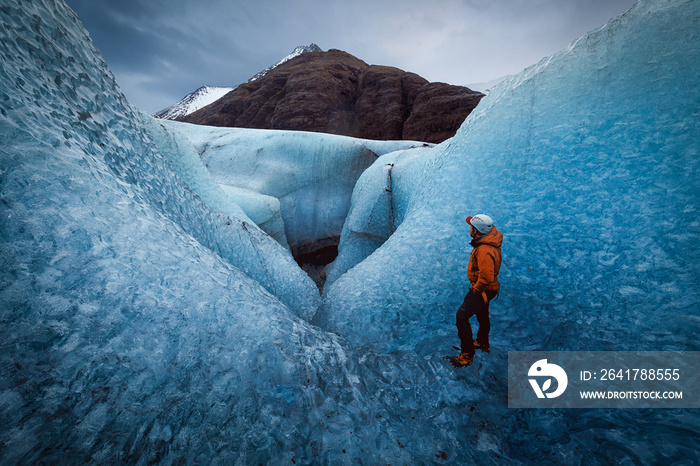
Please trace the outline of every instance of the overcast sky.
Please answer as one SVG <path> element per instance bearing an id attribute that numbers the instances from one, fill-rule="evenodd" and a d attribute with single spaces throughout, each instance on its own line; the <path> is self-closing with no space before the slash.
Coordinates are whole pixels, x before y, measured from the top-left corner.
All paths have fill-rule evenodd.
<path id="1" fill-rule="evenodd" d="M 336 48 L 352 54 L 370 64 L 388 65 L 419 74 L 429 80 L 461 85 L 488 81 L 509 74 L 514 74 L 565 47 L 588 31 L 601 26 L 633 5 L 635 0 L 243 0 L 67 0 L 67 4 L 77 13 L 114 74 L 122 90 L 132 104 L 152 113 L 169 106 L 204 84 L 234 87 L 287 55 L 297 46 L 315 43 L 325 50 Z"/>

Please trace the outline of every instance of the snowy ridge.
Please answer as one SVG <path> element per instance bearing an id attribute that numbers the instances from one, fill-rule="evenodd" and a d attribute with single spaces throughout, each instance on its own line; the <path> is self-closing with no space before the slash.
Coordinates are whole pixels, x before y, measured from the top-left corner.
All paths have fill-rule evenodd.
<path id="1" fill-rule="evenodd" d="M 323 50 L 319 46 L 312 42 L 309 46 L 299 46 L 294 49 L 291 53 L 275 64 L 258 73 L 249 79 L 247 82 L 251 82 L 263 77 L 271 71 L 286 62 L 296 57 L 308 52 L 318 52 Z"/>
<path id="2" fill-rule="evenodd" d="M 206 85 L 199 88 L 195 91 L 189 94 L 175 104 L 165 109 L 160 111 L 153 115 L 158 118 L 173 120 L 190 114 L 214 102 L 236 88 L 227 87 L 211 86 Z"/>

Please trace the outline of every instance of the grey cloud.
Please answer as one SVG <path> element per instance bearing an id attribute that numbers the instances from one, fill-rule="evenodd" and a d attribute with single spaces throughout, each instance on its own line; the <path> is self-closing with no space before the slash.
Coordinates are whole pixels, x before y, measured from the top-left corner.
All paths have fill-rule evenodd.
<path id="1" fill-rule="evenodd" d="M 154 112 L 171 104 L 203 84 L 234 86 L 283 57 L 296 46 L 315 42 L 325 49 L 334 48 L 345 50 L 372 64 L 390 65 L 420 74 L 429 80 L 463 84 L 489 80 L 504 74 L 515 73 L 562 48 L 587 31 L 601 25 L 633 4 L 634 0 L 361 0 L 340 2 L 321 0 L 258 0 L 254 2 L 215 0 L 190 1 L 180 0 L 67 0 L 68 5 L 77 12 L 131 102 L 149 112 Z"/>

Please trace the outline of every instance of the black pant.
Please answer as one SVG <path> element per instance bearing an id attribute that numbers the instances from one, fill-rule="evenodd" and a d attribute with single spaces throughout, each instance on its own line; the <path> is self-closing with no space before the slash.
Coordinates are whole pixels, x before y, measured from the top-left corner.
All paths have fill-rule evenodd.
<path id="1" fill-rule="evenodd" d="M 456 324 L 461 344 L 461 353 L 467 353 L 474 354 L 475 350 L 473 343 L 473 334 L 469 320 L 472 316 L 476 315 L 479 326 L 477 334 L 477 341 L 482 345 L 488 346 L 489 342 L 488 338 L 490 329 L 489 308 L 489 303 L 499 292 L 488 290 L 486 292 L 489 302 L 484 303 L 483 296 L 474 294 L 471 289 L 465 297 L 463 302 L 456 314 Z"/>

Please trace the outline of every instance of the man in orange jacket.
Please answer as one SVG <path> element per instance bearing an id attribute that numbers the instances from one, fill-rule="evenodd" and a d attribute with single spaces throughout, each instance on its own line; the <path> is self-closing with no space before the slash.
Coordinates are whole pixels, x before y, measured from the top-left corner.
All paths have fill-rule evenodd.
<path id="1" fill-rule="evenodd" d="M 461 354 L 451 360 L 456 367 L 472 364 L 475 348 L 486 352 L 490 351 L 489 340 L 490 323 L 489 316 L 489 304 L 497 295 L 500 287 L 498 278 L 501 262 L 501 247 L 503 239 L 502 233 L 496 229 L 491 218 L 483 213 L 472 217 L 467 217 L 466 221 L 470 226 L 470 235 L 473 239 L 470 243 L 474 248 L 471 254 L 467 270 L 467 277 L 472 285 L 456 315 L 456 323 L 461 344 Z M 476 340 L 472 340 L 473 336 L 469 319 L 476 314 L 479 327 Z"/>

